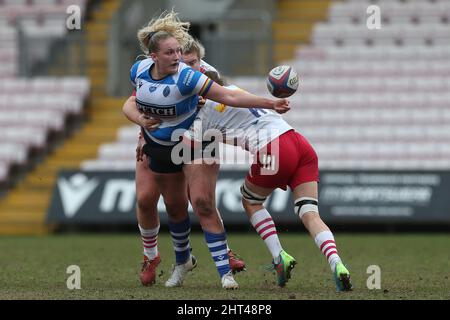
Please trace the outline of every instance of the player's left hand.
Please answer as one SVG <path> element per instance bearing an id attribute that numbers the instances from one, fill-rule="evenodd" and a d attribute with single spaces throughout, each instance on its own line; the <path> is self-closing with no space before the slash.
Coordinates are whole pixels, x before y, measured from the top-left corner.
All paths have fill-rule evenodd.
<path id="1" fill-rule="evenodd" d="M 145 128 L 145 129 L 149 131 L 153 131 L 157 129 L 161 123 L 161 120 L 156 118 L 154 118 L 143 113 L 140 113 L 138 121 L 140 126 Z"/>
<path id="2" fill-rule="evenodd" d="M 290 102 L 286 99 L 279 99 L 275 101 L 274 105 L 274 109 L 277 113 L 282 114 L 288 112 L 290 109 Z"/>

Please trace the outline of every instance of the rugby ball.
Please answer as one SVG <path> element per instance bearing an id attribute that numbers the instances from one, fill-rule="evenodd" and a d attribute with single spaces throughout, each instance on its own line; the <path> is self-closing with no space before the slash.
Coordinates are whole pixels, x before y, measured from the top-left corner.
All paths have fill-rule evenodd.
<path id="1" fill-rule="evenodd" d="M 296 92 L 298 88 L 299 83 L 299 79 L 298 75 L 292 67 L 285 65 L 281 65 L 283 66 L 278 66 L 272 69 L 269 73 L 266 80 L 267 87 L 270 93 L 274 96 L 278 98 L 285 98 L 290 96 Z"/>

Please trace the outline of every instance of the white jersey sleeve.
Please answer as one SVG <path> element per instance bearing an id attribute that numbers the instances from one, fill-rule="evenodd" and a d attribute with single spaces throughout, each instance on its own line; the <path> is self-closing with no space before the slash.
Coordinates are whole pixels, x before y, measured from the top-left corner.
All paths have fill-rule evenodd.
<path id="1" fill-rule="evenodd" d="M 200 63 L 200 72 L 204 73 L 208 71 L 212 71 L 217 73 L 220 78 L 220 74 L 219 72 L 216 68 L 206 62 L 207 61 L 201 60 Z"/>
<path id="2" fill-rule="evenodd" d="M 270 110 L 259 108 L 237 108 L 231 107 L 209 100 L 205 104 L 200 110 L 194 122 L 186 136 L 197 141 L 210 141 L 210 136 L 216 136 L 219 132 L 223 137 L 222 141 L 228 144 L 237 145 L 250 152 L 255 153 L 277 137 L 290 130 L 293 129 L 280 115 Z M 230 89 L 238 90 L 237 86 L 229 86 Z"/>

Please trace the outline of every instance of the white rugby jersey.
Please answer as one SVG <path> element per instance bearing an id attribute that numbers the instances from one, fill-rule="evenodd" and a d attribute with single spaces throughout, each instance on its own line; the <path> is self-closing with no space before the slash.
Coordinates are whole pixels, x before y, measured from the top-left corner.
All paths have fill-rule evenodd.
<path id="1" fill-rule="evenodd" d="M 203 60 L 201 60 L 200 63 L 200 72 L 204 73 L 208 71 L 212 71 L 217 73 L 220 78 L 220 74 L 217 69 L 212 66 L 205 61 Z"/>
<path id="2" fill-rule="evenodd" d="M 177 73 L 158 80 L 151 79 L 150 68 L 154 63 L 152 59 L 146 59 L 137 62 L 133 65 L 130 71 L 130 79 L 136 90 L 136 102 L 139 110 L 153 117 L 163 120 L 157 130 L 151 131 L 144 130 L 146 135 L 154 141 L 163 145 L 172 145 L 176 142 L 171 141 L 172 132 L 177 129 L 183 129 L 187 130 L 195 119 L 197 113 L 198 95 L 205 95 L 210 88 L 213 82 L 207 77 L 200 72 L 194 70 L 185 64 L 180 62 Z"/>
<path id="3" fill-rule="evenodd" d="M 197 141 L 211 141 L 210 137 L 213 133 L 213 130 L 219 131 L 225 139 L 225 143 L 233 145 L 237 145 L 254 154 L 260 149 L 279 136 L 293 128 L 278 114 L 271 110 L 259 108 L 238 108 L 226 106 L 208 99 L 205 104 L 200 110 L 194 122 L 184 136 Z M 240 90 L 235 86 L 228 86 L 229 89 Z"/>

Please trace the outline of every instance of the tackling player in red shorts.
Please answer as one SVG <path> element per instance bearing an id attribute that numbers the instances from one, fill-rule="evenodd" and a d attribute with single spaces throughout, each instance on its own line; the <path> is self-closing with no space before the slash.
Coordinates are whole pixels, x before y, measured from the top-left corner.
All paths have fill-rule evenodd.
<path id="1" fill-rule="evenodd" d="M 268 197 L 277 187 L 286 190 L 289 185 L 295 199 L 294 204 L 295 212 L 311 235 L 318 247 L 326 257 L 332 271 L 336 285 L 337 291 L 350 291 L 352 287 L 349 272 L 340 259 L 333 234 L 320 217 L 318 207 L 318 183 L 319 179 L 318 158 L 316 153 L 305 137 L 297 132 L 276 113 L 258 108 L 246 109 L 230 108 L 212 101 L 207 101 L 205 105 L 200 111 L 196 121 L 185 136 L 194 141 L 211 141 L 210 137 L 219 135 L 224 143 L 238 145 L 255 155 L 255 162 L 251 167 L 241 188 L 242 202 L 250 221 L 267 246 L 273 257 L 273 268 L 277 273 L 278 285 L 283 287 L 290 277 L 291 271 L 297 263 L 295 259 L 283 250 L 277 234 L 276 226 L 270 214 L 263 204 Z M 205 72 L 217 83 L 221 82 L 214 73 Z M 235 85 L 228 88 L 239 90 Z"/>

